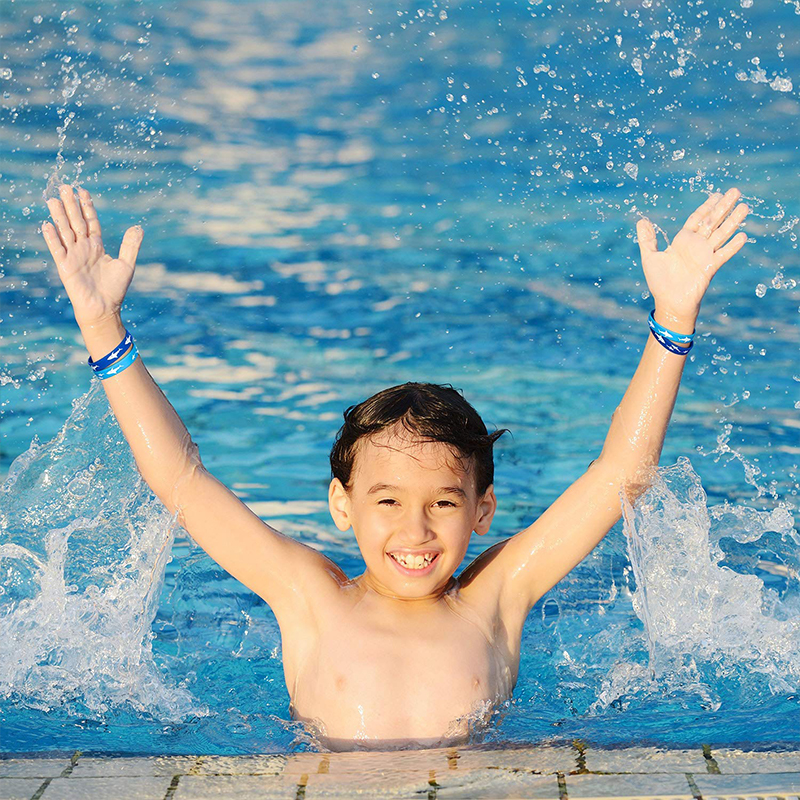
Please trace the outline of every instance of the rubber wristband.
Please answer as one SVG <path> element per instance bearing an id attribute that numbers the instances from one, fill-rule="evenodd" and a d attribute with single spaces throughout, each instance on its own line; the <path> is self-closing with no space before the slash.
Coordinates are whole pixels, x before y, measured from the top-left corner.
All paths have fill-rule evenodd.
<path id="1" fill-rule="evenodd" d="M 657 332 L 655 329 L 651 328 L 651 332 L 655 339 L 668 351 L 678 355 L 685 356 L 691 349 L 693 345 L 692 341 L 689 342 L 688 347 L 684 347 L 671 341 Z"/>
<path id="2" fill-rule="evenodd" d="M 88 362 L 94 371 L 98 372 L 106 368 L 114 363 L 126 352 L 133 341 L 133 338 L 126 328 L 124 340 L 112 351 L 95 362 L 89 357 Z"/>
<path id="3" fill-rule="evenodd" d="M 130 351 L 122 358 L 112 365 L 101 371 L 94 373 L 102 380 L 106 380 L 120 373 L 133 364 L 138 357 L 138 351 L 134 342 Z"/>
<path id="4" fill-rule="evenodd" d="M 649 314 L 648 320 L 651 330 L 658 333 L 663 337 L 673 342 L 683 344 L 689 344 L 693 341 L 694 331 L 690 334 L 683 334 L 672 331 L 659 324 L 655 319 L 654 314 L 654 309 Z"/>

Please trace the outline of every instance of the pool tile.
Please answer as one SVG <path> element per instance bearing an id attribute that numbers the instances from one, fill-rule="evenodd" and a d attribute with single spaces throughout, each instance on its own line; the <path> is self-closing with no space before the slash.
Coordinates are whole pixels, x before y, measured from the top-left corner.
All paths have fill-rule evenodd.
<path id="1" fill-rule="evenodd" d="M 104 798 L 113 798 L 113 800 L 163 800 L 172 779 L 168 777 L 116 777 L 75 778 L 71 777 L 53 779 L 42 795 L 40 800 L 100 800 Z"/>
<path id="2" fill-rule="evenodd" d="M 289 775 L 308 774 L 359 774 L 385 770 L 387 766 L 394 772 L 427 772 L 432 769 L 439 770 L 447 768 L 447 751 L 442 749 L 410 751 L 374 752 L 369 751 L 332 753 L 301 753 L 287 757 L 283 773 Z"/>
<path id="3" fill-rule="evenodd" d="M 43 781 L 37 778 L 0 778 L 0 800 L 29 800 L 35 793 L 41 785 Z"/>
<path id="4" fill-rule="evenodd" d="M 100 757 L 80 756 L 71 772 L 70 778 L 131 777 L 165 777 L 188 772 L 197 761 L 197 757 L 192 756 L 122 757 Z"/>
<path id="5" fill-rule="evenodd" d="M 202 776 L 211 775 L 262 775 L 273 776 L 280 775 L 284 770 L 287 758 L 282 755 L 252 755 L 231 757 L 219 756 L 203 756 L 195 758 L 192 768 L 185 770 L 185 774 Z"/>
<path id="6" fill-rule="evenodd" d="M 749 795 L 754 795 L 762 797 L 769 795 L 785 796 L 800 793 L 800 772 L 789 772 L 785 773 L 761 774 L 749 774 L 693 775 L 695 782 L 703 797 L 732 795 L 742 797 Z"/>
<path id="7" fill-rule="evenodd" d="M 707 772 L 707 764 L 701 748 L 691 749 L 666 749 L 639 747 L 634 747 L 615 749 L 598 749 L 587 747 L 585 751 L 585 767 L 590 772 L 623 773 L 680 773 Z"/>
<path id="8" fill-rule="evenodd" d="M 535 775 L 528 772 L 514 772 L 506 770 L 487 770 L 449 772 L 440 777 L 437 773 L 436 781 L 438 788 L 435 795 L 438 800 L 510 800 L 517 798 L 529 798 L 539 800 L 559 800 L 560 794 L 557 775 Z"/>
<path id="9" fill-rule="evenodd" d="M 261 775 L 257 776 L 192 776 L 181 777 L 172 800 L 243 800 L 294 800 L 298 795 L 298 782 L 281 777 Z"/>
<path id="10" fill-rule="evenodd" d="M 348 795 L 359 793 L 377 796 L 384 794 L 418 796 L 424 796 L 431 788 L 429 773 L 419 771 L 400 771 L 392 769 L 381 772 L 376 770 L 362 773 L 346 772 L 336 774 L 316 773 L 308 775 L 305 784 L 305 799 L 310 800 L 316 797 L 327 797 L 333 794 Z"/>
<path id="11" fill-rule="evenodd" d="M 578 752 L 573 747 L 564 745 L 546 746 L 500 750 L 482 750 L 456 749 L 449 759 L 448 768 L 456 770 L 483 768 L 517 769 L 544 774 L 574 771 L 577 767 Z"/>
<path id="12" fill-rule="evenodd" d="M 595 798 L 648 798 L 681 798 L 681 800 L 692 800 L 693 795 L 685 774 L 673 775 L 665 774 L 653 775 L 639 774 L 637 775 L 567 775 L 565 779 L 568 797 L 572 800 L 589 800 Z"/>
<path id="13" fill-rule="evenodd" d="M 711 752 L 719 767 L 722 774 L 781 772 L 800 772 L 800 751 L 782 752 L 746 751 L 727 748 L 712 748 Z"/>
<path id="14" fill-rule="evenodd" d="M 72 763 L 69 757 L 54 758 L 6 759 L 0 759 L 0 777 L 19 778 L 35 778 L 58 777 Z"/>

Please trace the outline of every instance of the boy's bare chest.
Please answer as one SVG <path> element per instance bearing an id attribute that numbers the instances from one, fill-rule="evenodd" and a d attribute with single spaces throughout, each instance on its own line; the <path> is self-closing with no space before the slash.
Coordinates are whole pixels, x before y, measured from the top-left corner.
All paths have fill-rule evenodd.
<path id="1" fill-rule="evenodd" d="M 509 696 L 512 688 L 509 665 L 485 629 L 444 609 L 438 613 L 396 623 L 356 611 L 340 615 L 334 624 L 324 626 L 318 640 L 299 667 L 289 688 L 295 718 L 318 721 L 329 738 L 394 740 L 408 738 L 435 738 L 443 736 L 457 718 L 473 713 Z"/>

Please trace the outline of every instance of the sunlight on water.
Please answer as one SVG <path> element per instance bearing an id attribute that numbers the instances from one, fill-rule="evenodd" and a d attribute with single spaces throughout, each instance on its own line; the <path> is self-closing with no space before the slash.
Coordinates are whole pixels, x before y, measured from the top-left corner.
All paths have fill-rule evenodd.
<path id="1" fill-rule="evenodd" d="M 287 719 L 278 627 L 267 606 L 200 553 L 143 484 L 98 382 L 89 391 L 85 349 L 37 226 L 62 180 L 92 190 L 112 254 L 125 227 L 141 221 L 147 234 L 124 311 L 149 366 L 222 479 L 263 519 L 328 554 L 354 576 L 361 568 L 356 542 L 332 529 L 325 502 L 326 453 L 344 407 L 385 386 L 411 379 L 455 383 L 492 423 L 515 432 L 496 452 L 500 507 L 493 530 L 468 556 L 531 523 L 594 458 L 647 335 L 648 296 L 635 253 L 634 222 L 649 214 L 665 246 L 698 198 L 736 184 L 750 206 L 748 255 L 731 262 L 714 282 L 705 302 L 663 455 L 653 486 L 596 550 L 534 608 L 523 634 L 523 667 L 511 707 L 496 713 L 499 739 L 675 737 L 704 724 L 716 742 L 797 740 L 799 544 L 791 516 L 798 498 L 797 215 L 791 162 L 797 158 L 797 0 L 770 5 L 744 0 L 723 11 L 662 0 L 581 4 L 471 0 L 400 9 L 392 3 L 254 1 L 119 5 L 111 15 L 82 0 L 50 10 L 12 2 L 3 24 L 4 172 L 0 277 L 4 309 L 0 465 L 10 471 L 0 497 L 0 684 L 8 750 L 102 745 L 143 750 L 254 752 L 273 746 L 318 747 L 314 733 Z M 76 717 L 101 720 L 129 709 L 98 737 L 79 728 Z"/>
<path id="2" fill-rule="evenodd" d="M 74 402 L 74 410 L 57 437 L 45 445 L 36 442 L 14 462 L 1 492 L 0 552 L 0 695 L 45 710 L 81 697 L 89 711 L 100 717 L 112 707 L 128 704 L 140 712 L 168 720 L 204 712 L 185 690 L 175 686 L 153 663 L 151 628 L 173 539 L 175 522 L 139 477 L 128 446 L 111 413 L 99 379 L 87 393 Z"/>

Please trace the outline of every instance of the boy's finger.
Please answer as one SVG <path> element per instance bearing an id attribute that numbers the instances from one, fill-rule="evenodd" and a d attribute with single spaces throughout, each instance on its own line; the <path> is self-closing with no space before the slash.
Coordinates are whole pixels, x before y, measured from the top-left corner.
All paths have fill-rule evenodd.
<path id="1" fill-rule="evenodd" d="M 135 226 L 130 228 L 125 232 L 119 253 L 119 259 L 135 266 L 138 253 L 143 237 L 143 229 L 139 226 Z"/>
<path id="2" fill-rule="evenodd" d="M 708 239 L 714 250 L 720 249 L 734 233 L 739 226 L 744 220 L 750 210 L 746 204 L 739 204 L 724 222 Z"/>
<path id="3" fill-rule="evenodd" d="M 89 192 L 81 187 L 78 191 L 83 216 L 87 223 L 89 236 L 95 235 L 102 236 L 101 228 L 96 210 L 93 205 L 93 201 Z"/>
<path id="4" fill-rule="evenodd" d="M 747 234 L 744 232 L 740 232 L 727 244 L 715 252 L 716 259 L 714 263 L 714 273 L 725 263 L 742 248 L 747 241 Z"/>
<path id="5" fill-rule="evenodd" d="M 739 190 L 734 188 L 728 191 L 712 210 L 707 217 L 701 224 L 700 228 L 701 232 L 706 231 L 708 236 L 710 237 L 728 214 L 740 196 Z"/>
<path id="6" fill-rule="evenodd" d="M 711 210 L 716 204 L 722 195 L 716 192 L 710 195 L 707 200 L 696 209 L 689 217 L 684 227 L 688 228 L 693 231 L 697 231 L 700 224 Z"/>
<path id="7" fill-rule="evenodd" d="M 63 246 L 53 223 L 45 222 L 42 225 L 42 231 L 45 241 L 57 267 L 61 264 L 67 254 Z"/>
<path id="8" fill-rule="evenodd" d="M 57 231 L 60 237 L 62 245 L 66 248 L 75 243 L 76 239 L 63 206 L 60 200 L 56 198 L 51 198 L 46 202 Z"/>
<path id="9" fill-rule="evenodd" d="M 642 254 L 657 251 L 657 240 L 654 228 L 648 219 L 642 218 L 637 223 L 636 227 L 638 243 Z"/>
<path id="10" fill-rule="evenodd" d="M 68 184 L 62 184 L 59 188 L 62 200 L 71 226 L 76 238 L 87 238 L 88 234 L 87 226 L 82 214 L 80 207 L 75 197 L 72 186 Z"/>

